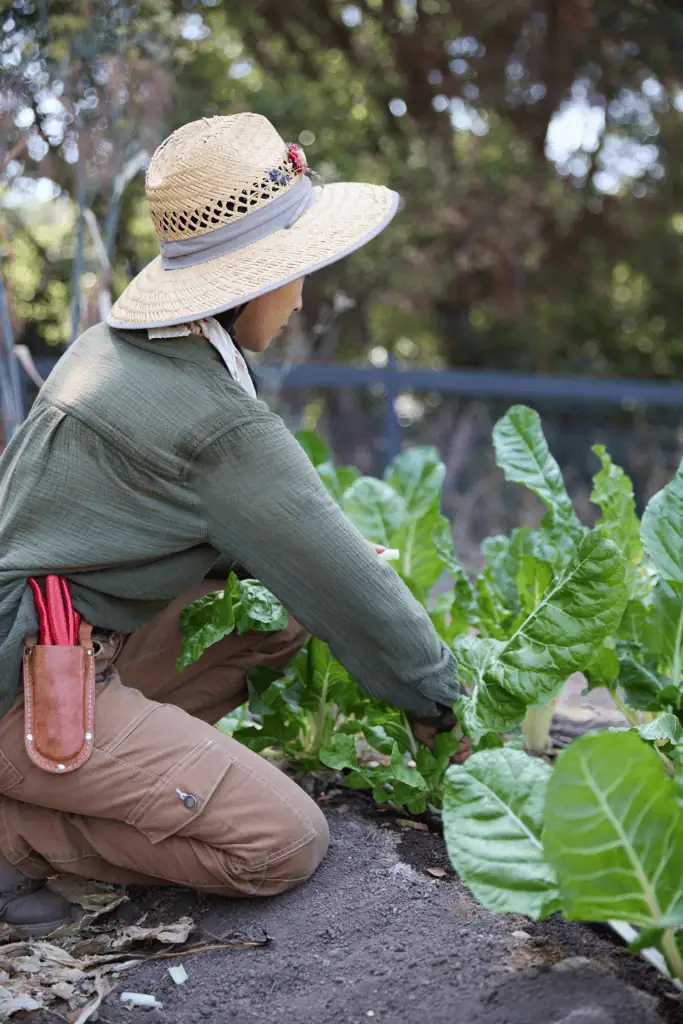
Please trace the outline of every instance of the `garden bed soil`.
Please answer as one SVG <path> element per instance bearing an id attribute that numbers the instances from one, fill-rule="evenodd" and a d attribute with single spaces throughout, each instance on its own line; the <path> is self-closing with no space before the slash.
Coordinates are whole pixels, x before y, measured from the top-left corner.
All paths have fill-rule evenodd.
<path id="1" fill-rule="evenodd" d="M 557 919 L 535 924 L 520 917 L 491 915 L 482 909 L 450 870 L 442 838 L 437 832 L 399 826 L 393 814 L 378 814 L 368 805 L 342 792 L 327 805 L 332 837 L 328 859 L 310 882 L 299 889 L 271 900 L 225 900 L 172 889 L 135 889 L 115 913 L 126 925 L 147 914 L 145 924 L 191 916 L 198 926 L 191 942 L 269 938 L 266 946 L 205 952 L 175 959 L 143 963 L 114 978 L 116 989 L 98 1009 L 101 1024 L 200 1024 L 424 1024 L 615 1024 L 625 1018 L 630 1024 L 683 1024 L 683 1004 L 672 986 L 640 958 L 629 955 L 607 932 Z M 150 1011 L 126 1009 L 118 999 L 123 990 L 154 994 L 164 1007 Z M 189 978 L 182 987 L 173 983 L 166 968 L 182 962 Z M 39 1011 L 27 1017 L 34 1024 L 56 1024 L 54 1012 Z"/>

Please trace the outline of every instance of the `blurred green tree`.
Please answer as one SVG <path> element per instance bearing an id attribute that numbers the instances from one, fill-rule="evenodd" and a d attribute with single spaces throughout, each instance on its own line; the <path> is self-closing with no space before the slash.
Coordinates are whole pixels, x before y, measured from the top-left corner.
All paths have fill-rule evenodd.
<path id="1" fill-rule="evenodd" d="M 6 183 L 1 209 L 14 324 L 34 348 L 68 338 L 74 319 L 82 325 L 100 316 L 110 283 L 117 290 L 155 251 L 151 225 L 144 212 L 141 175 L 126 179 L 169 130 L 195 117 L 253 108 L 271 118 L 286 139 L 302 141 L 311 162 L 329 180 L 349 177 L 384 182 L 402 192 L 406 206 L 390 230 L 367 249 L 313 277 L 307 289 L 306 336 L 312 340 L 312 358 L 346 358 L 392 351 L 404 359 L 434 365 L 489 366 L 540 371 L 668 377 L 683 373 L 683 327 L 678 313 L 683 236 L 683 15 L 678 4 L 639 0 L 411 0 L 288 0 L 253 0 L 249 3 L 181 0 L 12 0 L 0 29 L 0 127 Z M 42 194 L 62 196 L 33 210 L 39 179 Z M 110 273 L 101 255 L 102 244 L 114 264 Z"/>

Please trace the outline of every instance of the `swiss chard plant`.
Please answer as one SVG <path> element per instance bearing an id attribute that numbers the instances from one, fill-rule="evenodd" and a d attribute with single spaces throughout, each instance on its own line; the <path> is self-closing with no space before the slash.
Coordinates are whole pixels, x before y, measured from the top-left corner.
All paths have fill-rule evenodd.
<path id="1" fill-rule="evenodd" d="M 683 470 L 649 502 L 639 523 L 629 479 L 600 445 L 593 449 L 600 462 L 591 497 L 602 512 L 596 528 L 575 539 L 575 551 L 585 553 L 589 537 L 598 538 L 606 559 L 592 562 L 575 594 L 579 606 L 570 618 L 551 616 L 556 628 L 569 635 L 580 617 L 592 611 L 601 624 L 588 651 L 577 656 L 590 686 L 608 686 L 626 719 L 624 728 L 585 736 L 560 755 L 555 768 L 510 747 L 476 753 L 464 766 L 451 766 L 447 772 L 443 810 L 444 831 L 452 864 L 486 908 L 542 918 L 559 909 L 568 919 L 628 923 L 640 930 L 633 949 L 659 948 L 676 978 L 683 980 L 683 887 L 680 870 L 683 854 L 683 684 Z M 506 665 L 499 688 L 509 693 L 517 686 L 515 667 Z M 555 665 L 559 654 L 546 629 L 547 655 Z M 591 632 L 579 629 L 572 659 Z M 545 692 L 552 670 L 534 687 L 537 696 Z M 567 566 L 579 566 L 573 553 L 559 575 L 567 579 Z M 498 693 L 488 686 L 486 699 L 498 700 Z M 529 649 L 524 659 L 525 670 L 534 662 Z M 549 581 L 545 594 L 551 595 L 555 584 Z M 559 655 L 564 673 L 564 646 Z"/>
<path id="2" fill-rule="evenodd" d="M 347 786 L 371 790 L 378 802 L 390 802 L 415 814 L 440 806 L 445 769 L 461 741 L 461 731 L 439 735 L 432 750 L 417 742 L 405 714 L 366 694 L 320 640 L 314 637 L 285 670 L 257 669 L 248 676 L 248 704 L 225 718 L 219 725 L 252 749 L 294 761 L 302 771 L 323 767 L 345 771 Z M 362 475 L 354 468 L 333 466 L 323 440 L 310 431 L 297 435 L 330 494 L 369 542 L 400 551 L 394 567 L 417 599 L 426 605 L 441 636 L 449 642 L 467 627 L 475 606 L 471 584 L 455 559 L 450 526 L 439 510 L 445 468 L 435 448 L 415 448 L 402 454 L 392 463 L 383 480 Z M 223 589 L 190 605 L 181 615 L 184 642 L 177 668 L 182 669 L 198 658 L 207 647 L 234 631 L 283 629 L 287 614 L 277 600 L 256 580 L 239 580 L 233 574 Z M 441 593 L 434 590 L 443 577 L 450 581 Z"/>
<path id="3" fill-rule="evenodd" d="M 363 693 L 322 642 L 314 638 L 285 671 L 257 670 L 248 679 L 249 702 L 218 724 L 252 749 L 289 758 L 306 770 L 322 766 L 344 771 L 348 786 L 371 790 L 376 800 L 418 813 L 441 806 L 446 840 L 453 866 L 486 908 L 542 918 L 556 911 L 576 920 L 627 921 L 641 930 L 634 948 L 659 946 L 674 974 L 683 980 L 683 887 L 679 881 L 683 850 L 683 470 L 650 501 L 639 523 L 630 480 L 599 444 L 593 449 L 598 461 L 591 498 L 600 512 L 592 529 L 579 521 L 534 410 L 514 406 L 494 429 L 495 458 L 507 479 L 532 489 L 546 508 L 537 528 L 524 527 L 483 541 L 481 573 L 471 582 L 455 558 L 449 524 L 439 508 L 445 469 L 435 449 L 416 447 L 397 457 L 381 481 L 332 464 L 326 447 L 314 433 L 298 435 L 326 488 L 369 542 L 399 549 L 395 569 L 416 598 L 424 604 L 438 633 L 457 654 L 462 693 L 455 707 L 459 727 L 439 735 L 432 750 L 418 743 L 404 714 Z M 231 631 L 282 629 L 287 613 L 259 582 L 230 577 L 223 589 L 186 608 L 181 621 L 185 637 L 179 669 Z M 624 728 L 582 737 L 560 755 L 554 768 L 541 755 L 548 752 L 548 728 L 559 692 L 570 675 L 582 671 L 589 687 L 607 686 L 624 714 Z M 464 731 L 476 751 L 464 765 L 448 765 Z"/>
<path id="4" fill-rule="evenodd" d="M 513 529 L 509 536 L 490 537 L 482 545 L 482 571 L 472 582 L 455 559 L 449 522 L 439 510 L 445 469 L 435 448 L 411 448 L 394 460 L 381 480 L 332 463 L 323 441 L 310 431 L 298 435 L 327 490 L 369 542 L 397 549 L 400 557 L 392 564 L 412 593 L 427 609 L 437 632 L 457 655 L 462 693 L 456 706 L 459 728 L 440 736 L 433 751 L 418 744 L 404 715 L 364 693 L 317 638 L 282 672 L 260 670 L 249 677 L 249 704 L 221 724 L 252 748 L 288 757 L 306 770 L 321 765 L 345 771 L 348 785 L 371 789 L 378 801 L 389 800 L 415 813 L 440 804 L 445 769 L 464 731 L 477 751 L 499 747 L 517 735 L 530 753 L 546 753 L 554 702 L 570 674 L 584 672 L 589 685 L 608 685 L 635 730 L 651 743 L 672 772 L 680 729 L 680 682 L 683 636 L 683 578 L 674 555 L 680 536 L 683 502 L 683 478 L 681 474 L 649 504 L 640 527 L 629 480 L 599 445 L 594 449 L 599 461 L 592 497 L 601 514 L 592 529 L 579 521 L 544 436 L 538 414 L 518 405 L 497 423 L 493 437 L 497 461 L 507 479 L 532 489 L 546 508 L 538 526 Z M 184 643 L 180 668 L 233 629 L 281 629 L 286 612 L 259 582 L 230 579 L 224 590 L 191 605 L 183 614 Z"/>
<path id="5" fill-rule="evenodd" d="M 443 810 L 444 834 L 452 865 L 483 906 L 494 912 L 513 912 L 540 920 L 559 910 L 569 920 L 600 922 L 624 921 L 640 929 L 632 950 L 656 947 L 663 953 L 672 973 L 683 982 L 683 887 L 680 867 L 683 862 L 683 811 L 679 789 L 654 748 L 638 736 L 628 732 L 605 732 L 585 735 L 560 754 L 554 769 L 545 761 L 508 747 L 474 754 L 464 766 L 451 766 L 447 771 Z"/>

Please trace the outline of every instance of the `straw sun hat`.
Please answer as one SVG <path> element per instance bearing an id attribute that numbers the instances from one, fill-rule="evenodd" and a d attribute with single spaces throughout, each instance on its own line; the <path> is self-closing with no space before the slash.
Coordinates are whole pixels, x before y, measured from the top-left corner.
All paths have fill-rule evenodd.
<path id="1" fill-rule="evenodd" d="M 344 257 L 378 235 L 394 216 L 400 197 L 382 186 L 359 183 L 316 184 L 300 147 L 286 144 L 266 118 L 249 112 L 200 120 L 184 125 L 163 142 L 150 161 L 145 188 L 162 253 L 137 275 L 110 310 L 107 323 L 118 328 L 142 328 L 178 324 L 228 310 Z"/>

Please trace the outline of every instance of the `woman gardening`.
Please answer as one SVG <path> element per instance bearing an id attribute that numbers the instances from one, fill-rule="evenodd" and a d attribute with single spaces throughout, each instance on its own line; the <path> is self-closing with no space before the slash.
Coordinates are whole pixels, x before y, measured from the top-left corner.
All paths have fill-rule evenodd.
<path id="1" fill-rule="evenodd" d="M 178 884 L 229 896 L 275 895 L 311 877 L 328 849 L 327 823 L 317 805 L 279 769 L 213 727 L 215 722 L 246 699 L 245 676 L 255 666 L 284 667 L 312 633 L 322 639 L 363 688 L 410 713 L 425 740 L 453 722 L 450 709 L 458 693 L 456 665 L 421 607 L 329 497 L 304 453 L 283 422 L 260 402 L 243 351 L 262 352 L 300 306 L 304 276 L 356 250 L 384 229 L 395 213 L 399 196 L 385 188 L 357 182 L 317 186 L 299 147 L 287 146 L 267 120 L 254 113 L 200 120 L 180 128 L 159 147 L 149 166 L 146 189 L 161 252 L 126 288 L 107 319 L 84 333 L 62 358 L 0 460 L 2 494 L 0 592 L 0 919 L 24 935 L 46 934 L 72 917 L 72 906 L 44 884 L 58 871 L 116 883 Z M 215 588 L 235 564 L 277 594 L 292 618 L 281 633 L 230 634 L 180 674 L 174 666 L 180 650 L 179 612 L 185 605 Z"/>

